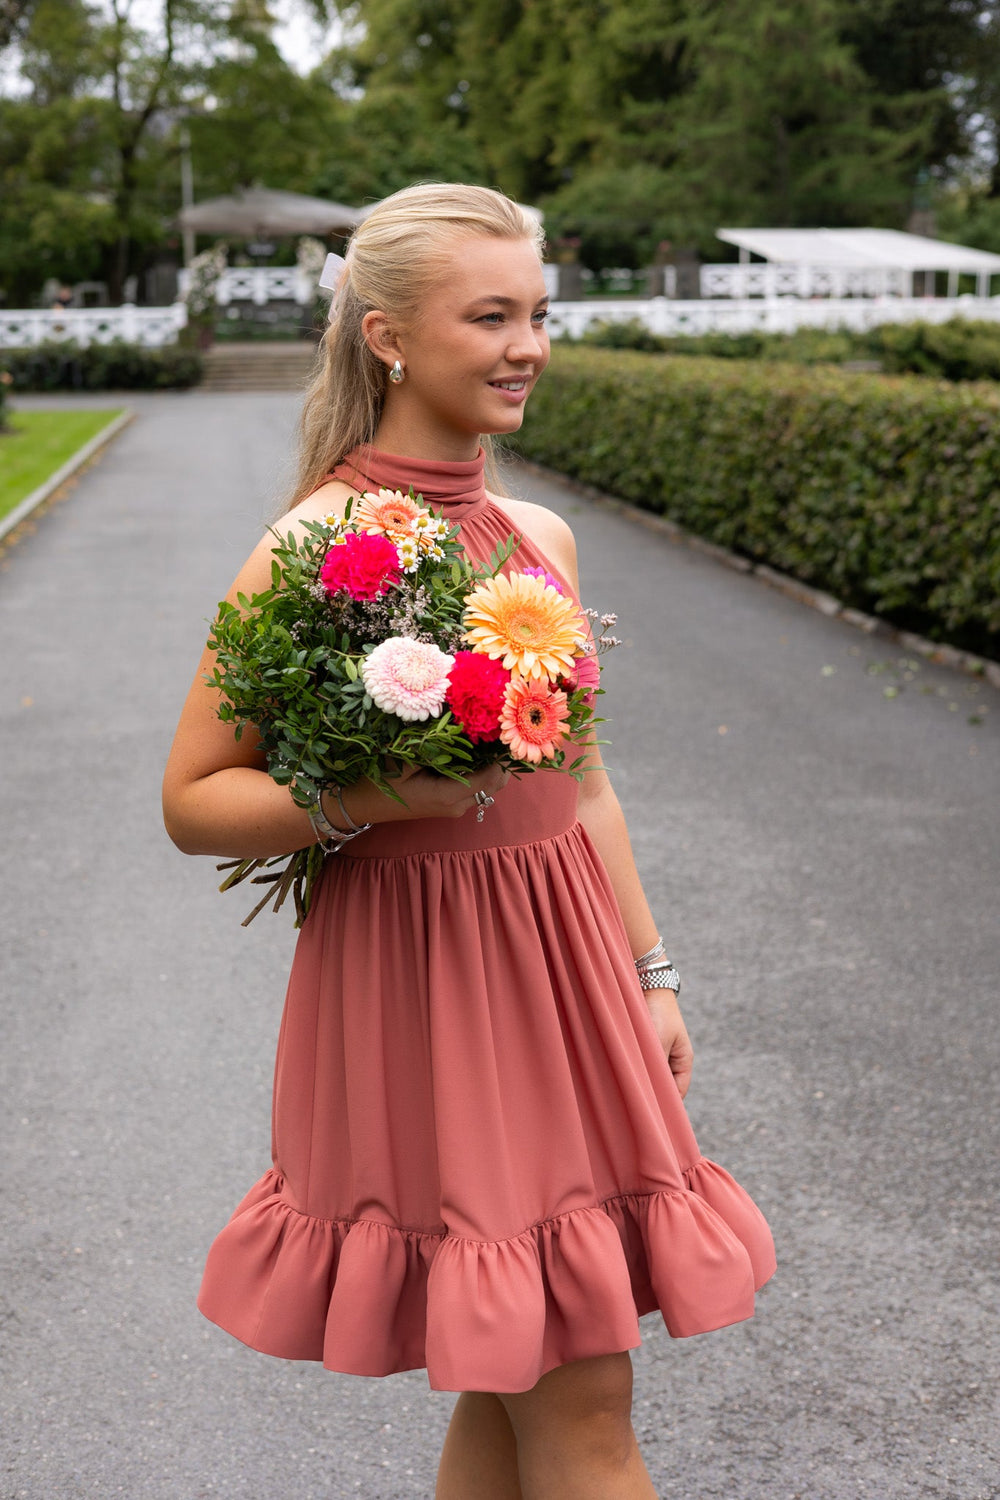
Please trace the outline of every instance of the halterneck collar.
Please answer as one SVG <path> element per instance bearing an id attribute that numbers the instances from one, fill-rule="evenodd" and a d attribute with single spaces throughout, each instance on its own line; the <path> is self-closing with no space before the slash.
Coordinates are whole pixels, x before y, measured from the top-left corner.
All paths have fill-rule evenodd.
<path id="1" fill-rule="evenodd" d="M 436 510 L 444 510 L 457 520 L 463 520 L 485 508 L 488 503 L 484 477 L 485 454 L 481 446 L 475 459 L 461 462 L 416 459 L 384 452 L 370 445 L 363 445 L 351 451 L 333 471 L 332 476 L 359 490 L 386 488 L 408 491 L 411 486 L 427 505 Z"/>

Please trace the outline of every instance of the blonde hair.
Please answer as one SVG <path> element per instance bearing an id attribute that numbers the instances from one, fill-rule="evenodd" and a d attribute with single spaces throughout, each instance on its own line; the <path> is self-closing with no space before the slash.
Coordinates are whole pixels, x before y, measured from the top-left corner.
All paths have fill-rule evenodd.
<path id="1" fill-rule="evenodd" d="M 488 235 L 504 239 L 532 241 L 541 258 L 544 231 L 534 217 L 499 191 L 471 185 L 429 183 L 406 188 L 379 202 L 351 236 L 332 320 L 320 343 L 319 370 L 307 392 L 300 425 L 299 463 L 293 505 L 315 490 L 352 449 L 373 441 L 382 414 L 388 376 L 387 366 L 371 351 L 361 329 L 365 314 L 377 308 L 392 321 L 412 321 L 457 235 Z M 489 435 L 483 437 L 492 486 L 497 482 Z"/>

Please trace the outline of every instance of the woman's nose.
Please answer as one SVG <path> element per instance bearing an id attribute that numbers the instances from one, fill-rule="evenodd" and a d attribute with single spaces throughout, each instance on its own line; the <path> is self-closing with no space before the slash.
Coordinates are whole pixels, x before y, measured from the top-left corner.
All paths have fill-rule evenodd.
<path id="1" fill-rule="evenodd" d="M 513 328 L 507 350 L 507 359 L 513 363 L 531 361 L 536 361 L 542 357 L 546 346 L 546 336 L 544 328 L 530 322 Z"/>

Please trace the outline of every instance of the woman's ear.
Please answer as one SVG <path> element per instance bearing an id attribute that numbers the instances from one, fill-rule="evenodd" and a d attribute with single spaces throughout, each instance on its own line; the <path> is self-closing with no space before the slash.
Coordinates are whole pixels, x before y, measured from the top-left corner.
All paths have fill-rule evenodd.
<path id="1" fill-rule="evenodd" d="M 386 314 L 376 309 L 365 314 L 361 325 L 363 337 L 374 355 L 390 368 L 397 360 L 404 363 L 403 350 Z"/>

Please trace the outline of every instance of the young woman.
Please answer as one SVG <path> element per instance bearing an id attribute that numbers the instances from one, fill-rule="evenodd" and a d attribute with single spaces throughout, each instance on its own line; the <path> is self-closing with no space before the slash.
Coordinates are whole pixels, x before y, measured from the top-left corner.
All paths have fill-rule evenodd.
<path id="1" fill-rule="evenodd" d="M 242 1202 L 211 1248 L 199 1303 L 206 1315 L 258 1350 L 367 1376 L 426 1366 L 432 1387 L 460 1392 L 440 1465 L 437 1500 L 648 1500 L 654 1493 L 631 1428 L 631 1349 L 639 1344 L 638 1316 L 659 1308 L 672 1334 L 691 1335 L 751 1316 L 754 1291 L 773 1271 L 772 1241 L 758 1209 L 722 1169 L 700 1157 L 682 1103 L 693 1061 L 670 967 L 636 873 L 620 808 L 596 755 L 582 785 L 555 771 L 514 778 L 495 765 L 459 784 L 418 770 L 398 777 L 403 806 L 366 782 L 328 790 L 308 817 L 268 775 L 250 736 L 235 742 L 204 679 L 206 653 L 183 711 L 163 785 L 166 828 L 189 854 L 271 857 L 307 846 L 326 828 L 363 830 L 327 858 L 318 896 L 299 939 L 283 1016 L 275 1078 L 273 1166 Z M 574 596 L 579 588 L 570 528 L 543 507 L 486 493 L 482 436 L 515 431 L 549 355 L 538 227 L 511 200 L 483 188 L 433 184 L 406 190 L 380 203 L 353 237 L 305 414 L 300 486 L 280 530 L 338 511 L 361 489 L 413 487 L 460 525 L 465 551 L 479 561 L 512 531 L 521 541 L 507 569 L 543 566 Z M 272 542 L 266 536 L 243 567 L 229 597 L 269 585 Z"/>

